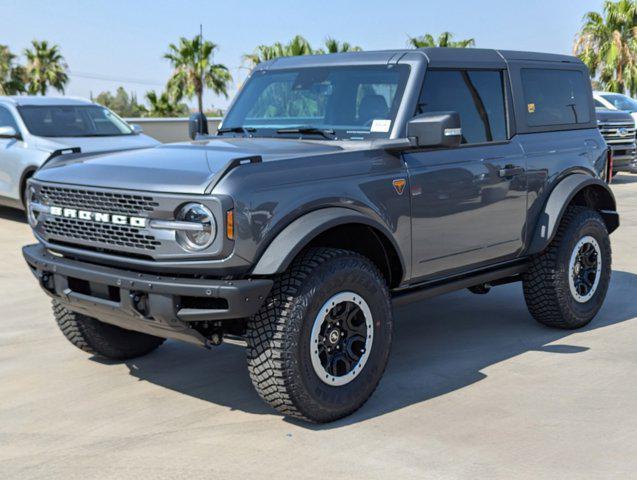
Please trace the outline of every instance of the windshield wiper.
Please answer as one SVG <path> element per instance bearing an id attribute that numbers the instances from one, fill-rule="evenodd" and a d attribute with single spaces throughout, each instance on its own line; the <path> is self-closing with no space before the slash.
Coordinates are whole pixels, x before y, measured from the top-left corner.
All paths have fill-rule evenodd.
<path id="1" fill-rule="evenodd" d="M 231 133 L 242 133 L 246 135 L 248 135 L 248 134 L 256 131 L 256 128 L 250 127 L 237 126 L 235 127 L 224 127 L 218 130 L 216 134 Z"/>
<path id="2" fill-rule="evenodd" d="M 325 138 L 332 139 L 335 134 L 335 131 L 331 129 L 323 129 L 315 127 L 307 126 L 300 126 L 298 127 L 294 127 L 284 128 L 276 130 L 276 134 L 316 134 L 321 135 Z"/>

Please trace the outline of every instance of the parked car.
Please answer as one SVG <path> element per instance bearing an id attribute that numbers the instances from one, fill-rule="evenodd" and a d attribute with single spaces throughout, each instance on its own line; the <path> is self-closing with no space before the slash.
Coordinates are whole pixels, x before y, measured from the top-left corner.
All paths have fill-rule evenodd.
<path id="1" fill-rule="evenodd" d="M 595 106 L 598 107 L 613 110 L 620 110 L 629 113 L 632 117 L 635 123 L 637 123 L 637 100 L 634 99 L 626 95 L 618 93 L 595 91 L 594 94 Z"/>
<path id="2" fill-rule="evenodd" d="M 546 326 L 573 330 L 589 323 L 603 304 L 611 274 L 610 234 L 620 225 L 616 202 L 608 186 L 609 150 L 597 126 L 587 67 L 575 57 L 523 52 L 470 49 L 429 48 L 282 58 L 258 65 L 239 93 L 216 136 L 203 137 L 194 142 L 92 157 L 79 154 L 57 157 L 40 169 L 28 183 L 29 219 L 38 243 L 23 248 L 24 257 L 45 293 L 53 299 L 53 313 L 62 332 L 73 345 L 91 354 L 120 360 L 150 353 L 169 337 L 212 349 L 226 338 L 246 342 L 249 374 L 260 397 L 283 414 L 315 422 L 328 422 L 355 412 L 372 394 L 385 370 L 392 341 L 392 307 L 465 287 L 482 294 L 495 285 L 521 281 L 531 316 Z"/>
<path id="3" fill-rule="evenodd" d="M 630 114 L 621 110 L 601 108 L 596 108 L 597 123 L 601 133 L 612 152 L 612 173 L 613 175 L 619 172 L 637 173 L 637 155 L 636 132 L 635 124 Z"/>
<path id="4" fill-rule="evenodd" d="M 141 133 L 140 129 L 128 124 L 109 109 L 85 100 L 65 97 L 14 96 L 6 97 L 0 96 L 0 204 L 22 209 L 25 203 L 24 196 L 27 179 L 31 177 L 35 171 L 51 157 L 68 152 L 101 152 L 132 149 L 156 146 L 159 142 Z"/>

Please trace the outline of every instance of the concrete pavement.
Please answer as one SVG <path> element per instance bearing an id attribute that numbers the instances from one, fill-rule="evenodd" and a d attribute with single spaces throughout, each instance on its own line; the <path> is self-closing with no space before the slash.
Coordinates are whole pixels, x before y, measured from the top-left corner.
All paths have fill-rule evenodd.
<path id="1" fill-rule="evenodd" d="M 0 479 L 186 478 L 490 478 L 631 478 L 637 468 L 637 259 L 634 252 L 637 233 L 637 176 L 621 175 L 613 187 L 619 202 L 623 225 L 612 237 L 614 256 L 612 285 L 604 308 L 588 328 L 574 332 L 555 331 L 536 324 L 526 310 L 519 284 L 499 287 L 483 297 L 462 291 L 414 304 L 396 312 L 396 335 L 388 370 L 375 395 L 358 413 L 338 423 L 317 427 L 286 420 L 260 402 L 249 381 L 242 348 L 227 344 L 210 352 L 171 341 L 147 357 L 119 364 L 100 361 L 72 347 L 55 327 L 47 297 L 43 296 L 20 256 L 19 247 L 33 240 L 19 213 L 0 208 Z"/>

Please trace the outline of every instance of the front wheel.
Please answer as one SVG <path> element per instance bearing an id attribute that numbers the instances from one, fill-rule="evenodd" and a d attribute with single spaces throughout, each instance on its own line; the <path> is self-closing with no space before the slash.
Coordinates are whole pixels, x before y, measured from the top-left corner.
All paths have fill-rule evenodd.
<path id="1" fill-rule="evenodd" d="M 545 252 L 535 258 L 523 279 L 523 287 L 525 299 L 530 312 L 537 321 L 547 326 L 566 329 L 579 328 L 589 323 L 601 308 L 608 289 L 611 273 L 611 251 L 609 235 L 603 220 L 597 211 L 583 207 L 568 207 L 554 239 Z"/>
<path id="2" fill-rule="evenodd" d="M 262 399 L 283 414 L 318 423 L 327 422 L 349 415 L 361 407 L 374 391 L 384 371 L 389 355 L 392 333 L 392 318 L 388 288 L 384 279 L 374 264 L 367 259 L 353 252 L 335 249 L 321 248 L 306 250 L 278 280 L 260 312 L 249 320 L 247 336 L 249 372 L 254 385 Z"/>

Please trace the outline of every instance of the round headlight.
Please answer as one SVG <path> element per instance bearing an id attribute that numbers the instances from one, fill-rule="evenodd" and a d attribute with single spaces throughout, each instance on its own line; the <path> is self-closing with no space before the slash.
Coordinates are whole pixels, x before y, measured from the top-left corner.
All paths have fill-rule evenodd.
<path id="1" fill-rule="evenodd" d="M 216 234 L 216 225 L 213 214 L 206 206 L 196 203 L 189 203 L 182 207 L 177 216 L 177 221 L 192 223 L 192 229 L 177 230 L 176 235 L 178 241 L 183 248 L 193 251 L 198 251 L 208 248 L 214 241 Z"/>

